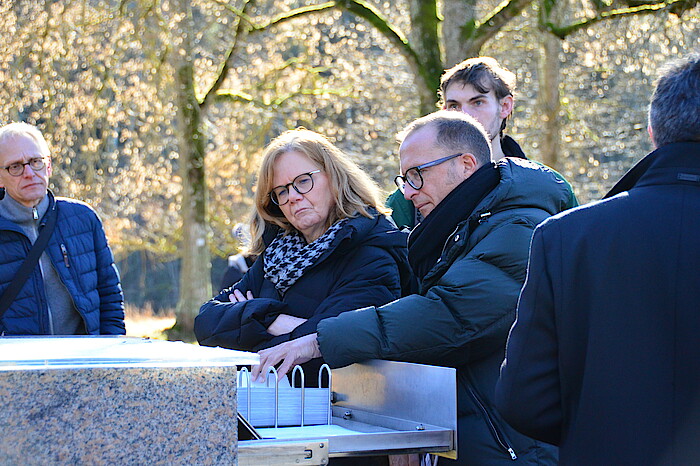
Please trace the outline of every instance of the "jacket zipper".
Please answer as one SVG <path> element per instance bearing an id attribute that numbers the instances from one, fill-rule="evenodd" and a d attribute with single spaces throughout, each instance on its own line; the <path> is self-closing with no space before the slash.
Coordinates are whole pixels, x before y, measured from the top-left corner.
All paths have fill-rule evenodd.
<path id="1" fill-rule="evenodd" d="M 459 226 L 457 226 L 454 231 L 450 234 L 444 244 L 439 257 L 438 256 L 437 262 L 433 266 L 429 272 L 425 275 L 424 280 L 430 278 L 434 275 L 435 270 L 442 261 L 444 255 L 452 238 L 459 230 Z M 421 294 L 423 290 L 423 285 L 419 283 L 419 287 Z"/>
<path id="2" fill-rule="evenodd" d="M 63 257 L 65 265 L 68 268 L 70 268 L 70 264 L 69 262 L 67 249 L 63 243 L 60 246 L 60 247 Z"/>
<path id="3" fill-rule="evenodd" d="M 441 251 L 440 257 L 438 261 L 442 258 L 446 251 L 454 236 L 458 233 L 459 229 L 459 226 L 455 228 L 455 229 L 448 237 L 445 242 Z M 460 237 L 457 237 L 456 241 L 458 241 Z"/>
<path id="4" fill-rule="evenodd" d="M 460 237 L 458 234 L 460 227 L 459 225 L 450 235 L 444 244 L 441 253 L 441 258 L 445 253 L 449 244 L 453 241 L 459 241 Z M 481 224 L 487 221 L 490 216 L 492 215 L 490 211 L 479 214 L 477 223 Z M 473 222 L 468 221 L 468 227 L 465 233 L 467 237 L 473 232 L 474 226 L 470 224 Z M 455 237 L 456 233 L 458 235 Z"/>
<path id="5" fill-rule="evenodd" d="M 503 437 L 499 431 L 485 407 L 471 386 L 467 385 L 470 394 L 479 408 L 482 412 L 493 435 L 496 440 L 501 447 L 503 449 L 508 453 L 513 461 L 517 460 L 517 456 L 515 452 Z"/>
<path id="6" fill-rule="evenodd" d="M 46 308 L 46 312 L 48 323 L 48 332 L 50 335 L 54 335 L 53 315 L 50 307 L 45 293 L 43 293 L 43 297 L 45 302 Z M 40 228 L 44 228 L 45 224 L 38 221 L 40 220 L 38 210 L 35 205 L 32 209 L 32 216 L 34 221 L 37 222 L 36 228 L 37 230 L 37 240 L 40 233 Z M 44 267 L 41 262 L 41 257 L 38 262 L 38 266 L 40 273 L 42 283 L 44 283 L 45 277 Z M 40 328 L 42 323 L 40 318 Z M 42 255 L 46 253 L 45 250 Z M 39 300 L 41 303 L 41 296 Z M 30 249 L 31 251 L 31 244 Z"/>
<path id="7" fill-rule="evenodd" d="M 459 241 L 460 237 L 459 235 L 455 238 L 456 233 L 457 235 L 460 230 L 460 225 L 458 225 L 453 232 L 449 235 L 442 248 L 440 256 L 437 261 L 436 265 L 440 263 L 448 248 L 448 245 L 453 241 Z M 487 211 L 479 215 L 478 220 L 478 224 L 481 224 L 488 220 L 492 213 Z M 466 233 L 467 236 L 471 234 L 473 229 L 473 224 L 472 226 L 470 221 Z M 431 274 L 429 273 L 425 276 L 427 277 Z"/>
<path id="8" fill-rule="evenodd" d="M 89 334 L 86 320 L 76 303 L 73 295 L 69 290 L 68 294 L 74 307 L 80 316 L 83 322 L 84 328 L 86 333 Z M 71 268 L 67 249 L 64 243 L 61 243 L 60 246 L 66 268 Z"/>

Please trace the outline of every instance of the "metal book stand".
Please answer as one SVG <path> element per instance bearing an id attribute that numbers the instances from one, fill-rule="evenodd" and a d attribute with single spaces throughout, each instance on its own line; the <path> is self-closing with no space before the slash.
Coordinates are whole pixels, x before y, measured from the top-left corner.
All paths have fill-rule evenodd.
<path id="1" fill-rule="evenodd" d="M 329 365 L 325 364 L 319 369 L 318 380 L 318 388 L 309 388 L 305 386 L 305 375 L 301 366 L 295 366 L 292 373 L 293 385 L 285 386 L 278 381 L 277 372 L 273 366 L 269 368 L 266 379 L 265 386 L 256 386 L 252 384 L 250 371 L 244 367 L 238 371 L 238 400 L 239 412 L 255 427 L 288 427 L 295 426 L 300 427 L 312 425 L 330 425 L 332 421 L 331 398 L 332 375 Z M 328 387 L 322 387 L 322 381 L 325 374 L 328 380 Z M 301 380 L 299 387 L 294 386 L 297 378 Z"/>

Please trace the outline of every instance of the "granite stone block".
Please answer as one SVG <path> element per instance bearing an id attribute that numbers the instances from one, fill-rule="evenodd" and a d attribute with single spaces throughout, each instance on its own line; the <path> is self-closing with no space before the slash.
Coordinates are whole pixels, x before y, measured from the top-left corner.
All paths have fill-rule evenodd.
<path id="1" fill-rule="evenodd" d="M 34 464 L 198 464 L 207 465 L 236 464 L 237 440 L 236 403 L 236 367 L 165 367 L 67 368 L 0 371 L 0 423 L 2 430 L 0 437 L 0 464 Z"/>

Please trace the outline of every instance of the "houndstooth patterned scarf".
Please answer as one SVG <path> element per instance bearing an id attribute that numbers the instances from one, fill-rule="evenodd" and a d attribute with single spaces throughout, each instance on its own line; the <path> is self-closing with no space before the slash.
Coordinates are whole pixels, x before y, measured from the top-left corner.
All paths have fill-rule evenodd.
<path id="1" fill-rule="evenodd" d="M 325 250 L 329 248 L 336 235 L 343 227 L 347 219 L 343 219 L 335 223 L 320 237 L 308 245 L 301 234 L 296 230 L 290 233 L 281 230 L 266 249 L 264 262 L 265 278 L 273 283 L 278 291 L 283 294 L 304 274 L 305 270 L 312 266 Z"/>

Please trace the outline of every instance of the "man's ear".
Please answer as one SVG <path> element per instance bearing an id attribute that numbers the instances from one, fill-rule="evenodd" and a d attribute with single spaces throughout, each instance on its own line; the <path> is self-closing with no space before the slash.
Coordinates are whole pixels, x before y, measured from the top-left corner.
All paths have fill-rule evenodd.
<path id="1" fill-rule="evenodd" d="M 52 176 L 52 161 L 51 157 L 48 158 L 47 167 L 47 175 L 48 177 Z"/>
<path id="2" fill-rule="evenodd" d="M 499 116 L 503 119 L 507 118 L 511 114 L 513 110 L 514 100 L 512 95 L 507 95 L 501 99 L 499 103 L 500 110 Z"/>
<path id="3" fill-rule="evenodd" d="M 653 144 L 655 148 L 659 148 L 658 147 L 654 138 L 653 131 L 653 130 L 650 124 L 648 124 L 647 129 L 647 131 Z"/>
<path id="4" fill-rule="evenodd" d="M 478 170 L 479 166 L 476 158 L 473 154 L 469 153 L 463 153 L 459 159 L 463 167 L 463 171 L 465 179 L 469 177 Z"/>

